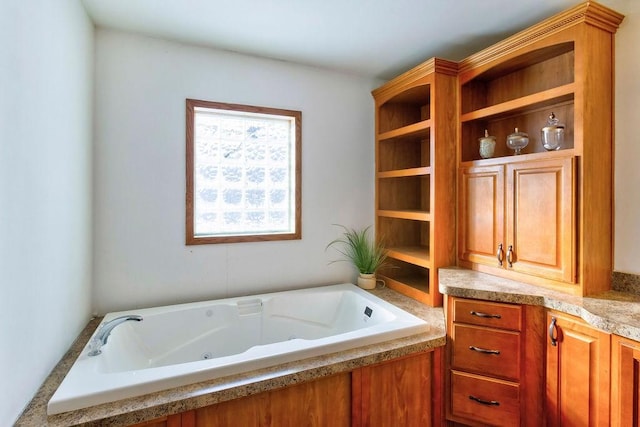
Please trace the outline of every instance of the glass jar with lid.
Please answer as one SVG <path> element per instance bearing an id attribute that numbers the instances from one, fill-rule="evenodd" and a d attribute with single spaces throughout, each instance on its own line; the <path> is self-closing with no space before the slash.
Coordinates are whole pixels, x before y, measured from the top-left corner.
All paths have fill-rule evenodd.
<path id="1" fill-rule="evenodd" d="M 528 134 L 524 132 L 519 132 L 517 127 L 515 128 L 515 132 L 511 134 L 507 137 L 506 145 L 511 149 L 515 151 L 514 155 L 518 155 L 521 154 L 521 150 L 527 146 L 529 142 Z"/>
<path id="2" fill-rule="evenodd" d="M 551 151 L 560 149 L 564 142 L 565 127 L 562 123 L 561 125 L 553 112 L 550 115 L 546 126 L 543 127 L 541 131 L 541 141 L 543 146 L 546 150 Z"/>
<path id="3" fill-rule="evenodd" d="M 496 139 L 495 136 L 491 136 L 488 134 L 488 130 L 485 129 L 484 133 L 484 137 L 479 138 L 479 153 L 481 158 L 485 159 L 493 157 L 496 143 Z"/>

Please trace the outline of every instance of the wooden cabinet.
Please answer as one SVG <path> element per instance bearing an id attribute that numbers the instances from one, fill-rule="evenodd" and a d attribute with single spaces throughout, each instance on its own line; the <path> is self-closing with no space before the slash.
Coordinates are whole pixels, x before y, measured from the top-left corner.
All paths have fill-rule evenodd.
<path id="1" fill-rule="evenodd" d="M 610 335 L 588 325 L 581 319 L 558 312 L 548 311 L 547 316 L 548 334 L 546 350 L 546 371 L 545 416 L 548 427 L 561 426 L 587 426 L 600 427 L 609 425 L 610 369 Z"/>
<path id="2" fill-rule="evenodd" d="M 611 367 L 611 424 L 613 427 L 640 426 L 640 342 L 634 341 L 614 335 L 612 336 Z"/>
<path id="3" fill-rule="evenodd" d="M 612 266 L 612 183 L 613 141 L 612 137 L 613 51 L 614 34 L 623 16 L 596 3 L 587 2 L 552 17 L 459 62 L 459 194 L 458 265 L 579 295 L 588 295 L 609 289 Z M 559 151 L 546 152 L 540 141 L 540 132 L 552 111 L 565 125 L 565 142 Z M 515 128 L 528 133 L 530 140 L 522 155 L 514 156 L 505 143 L 507 137 Z M 484 135 L 485 129 L 497 139 L 494 159 L 480 159 L 478 138 Z M 497 265 L 501 243 L 503 266 Z M 508 253 L 514 261 L 509 266 Z"/>
<path id="4" fill-rule="evenodd" d="M 440 411 L 433 407 L 432 386 L 435 382 L 433 368 L 433 352 L 428 352 L 358 369 L 352 373 L 354 396 L 352 427 L 381 427 L 394 425 L 424 427 L 435 425 L 434 412 L 440 417 Z"/>
<path id="5" fill-rule="evenodd" d="M 479 166 L 468 165 L 460 167 L 459 218 L 459 255 L 461 260 L 490 267 L 488 271 L 499 269 L 570 283 L 575 281 L 575 258 L 574 157 L 559 157 L 555 158 Z"/>
<path id="6" fill-rule="evenodd" d="M 455 101 L 457 63 L 434 58 L 399 76 L 373 92 L 376 108 L 376 236 L 387 245 L 392 266 L 379 273 L 388 286 L 413 298 L 434 306 L 440 306 L 442 301 L 437 285 L 437 268 L 455 264 L 455 183 L 456 121 Z"/>
<path id="7" fill-rule="evenodd" d="M 195 410 L 195 420 L 194 427 L 223 426 L 256 426 L 324 426 L 328 425 L 343 426 L 349 426 L 351 415 L 351 382 L 349 373 L 345 373 L 334 376 L 241 398 Z"/>
<path id="8" fill-rule="evenodd" d="M 359 368 L 352 371 L 235 399 L 138 424 L 132 427 L 237 427 L 338 426 L 369 427 L 397 425 L 423 427 L 439 425 L 442 415 L 440 408 L 441 400 L 441 348 L 426 351 Z"/>
<path id="9" fill-rule="evenodd" d="M 542 410 L 543 358 L 543 338 L 540 331 L 544 328 L 544 315 L 541 307 L 534 307 L 448 297 L 447 302 L 448 357 L 447 398 L 446 411 L 448 420 L 473 426 L 487 425 L 502 426 L 540 426 L 542 420 L 528 415 L 533 413 L 540 414 Z"/>
<path id="10" fill-rule="evenodd" d="M 130 427 L 193 427 L 193 411 L 189 411 L 187 412 L 178 414 L 170 415 L 156 419 L 136 424 Z"/>

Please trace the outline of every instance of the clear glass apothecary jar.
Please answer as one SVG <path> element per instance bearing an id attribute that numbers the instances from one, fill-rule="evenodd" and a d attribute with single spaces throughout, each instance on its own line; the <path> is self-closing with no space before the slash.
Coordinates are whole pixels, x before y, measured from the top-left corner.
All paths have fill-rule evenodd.
<path id="1" fill-rule="evenodd" d="M 514 155 L 518 155 L 521 154 L 521 150 L 527 146 L 529 142 L 528 134 L 524 132 L 519 132 L 517 127 L 515 128 L 515 132 L 509 135 L 508 135 L 506 143 L 507 147 L 515 151 Z"/>
<path id="2" fill-rule="evenodd" d="M 541 130 L 541 141 L 544 148 L 549 151 L 557 150 L 561 148 L 564 142 L 565 127 L 562 123 L 561 125 L 553 112 L 550 115 L 546 125 Z"/>

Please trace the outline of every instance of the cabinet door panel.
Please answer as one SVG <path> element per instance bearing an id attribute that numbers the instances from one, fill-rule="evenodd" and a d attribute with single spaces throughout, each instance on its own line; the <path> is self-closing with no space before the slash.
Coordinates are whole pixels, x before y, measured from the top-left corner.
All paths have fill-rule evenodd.
<path id="1" fill-rule="evenodd" d="M 552 345 L 548 340 L 547 351 L 547 361 L 546 414 L 548 427 L 559 426 L 588 426 L 599 427 L 609 425 L 609 388 L 610 336 L 587 325 L 579 319 L 558 313 L 549 313 L 547 317 L 548 325 L 555 318 L 557 345 Z"/>
<path id="2" fill-rule="evenodd" d="M 505 251 L 509 252 L 509 245 L 513 250 L 513 265 L 507 263 L 507 267 L 516 271 L 571 283 L 575 282 L 574 233 L 575 220 L 574 173 L 573 157 L 523 163 L 507 164 L 507 235 Z"/>
<path id="3" fill-rule="evenodd" d="M 504 225 L 504 165 L 462 168 L 460 172 L 459 227 L 459 255 L 462 260 L 494 266 L 498 266 L 496 255 L 498 244 L 503 243 Z"/>
<path id="4" fill-rule="evenodd" d="M 631 426 L 636 427 L 640 426 L 640 342 L 625 339 L 618 336 L 613 336 L 612 341 L 612 360 L 611 391 L 612 395 L 611 420 L 611 425 L 615 427 Z"/>
<path id="5" fill-rule="evenodd" d="M 405 426 L 428 427 L 432 425 L 432 395 L 431 391 L 432 373 L 432 362 L 433 352 L 428 352 L 393 360 L 376 365 L 361 368 L 353 372 L 354 389 L 359 390 L 361 394 L 359 402 L 354 400 L 354 417 L 352 421 L 352 426 Z"/>
<path id="6" fill-rule="evenodd" d="M 224 426 L 234 427 L 238 426 L 254 427 L 284 426 L 348 426 L 351 418 L 351 387 L 350 374 L 344 373 L 280 389 L 228 401 L 195 410 L 195 427 Z"/>

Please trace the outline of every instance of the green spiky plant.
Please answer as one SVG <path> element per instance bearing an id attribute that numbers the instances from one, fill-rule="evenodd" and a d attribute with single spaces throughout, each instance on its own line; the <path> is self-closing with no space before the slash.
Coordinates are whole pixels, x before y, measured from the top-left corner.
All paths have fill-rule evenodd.
<path id="1" fill-rule="evenodd" d="M 352 262 L 361 274 L 375 274 L 376 271 L 387 262 L 387 251 L 382 243 L 370 240 L 368 233 L 370 226 L 358 231 L 338 224 L 333 224 L 345 229 L 342 237 L 336 239 L 329 243 L 325 249 L 333 247 L 346 258 L 330 262 L 348 261 Z"/>

